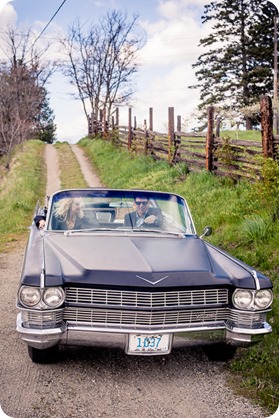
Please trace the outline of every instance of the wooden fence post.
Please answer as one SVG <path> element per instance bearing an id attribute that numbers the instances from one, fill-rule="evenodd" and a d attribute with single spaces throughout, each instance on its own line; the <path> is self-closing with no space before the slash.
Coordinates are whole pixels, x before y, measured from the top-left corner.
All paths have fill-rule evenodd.
<path id="1" fill-rule="evenodd" d="M 272 102 L 270 96 L 263 95 L 260 99 L 261 126 L 263 154 L 265 158 L 271 157 L 272 159 L 274 153 L 273 132 L 273 117 Z"/>
<path id="2" fill-rule="evenodd" d="M 171 165 L 172 159 L 172 150 L 174 143 L 175 136 L 174 129 L 174 109 L 173 107 L 169 107 L 168 110 L 168 161 Z"/>
<path id="3" fill-rule="evenodd" d="M 148 133 L 146 120 L 144 120 L 144 128 L 143 126 L 144 132 L 144 155 L 147 155 L 148 153 Z"/>
<path id="4" fill-rule="evenodd" d="M 213 168 L 213 145 L 214 137 L 213 133 L 214 127 L 214 108 L 215 107 L 211 106 L 208 109 L 208 125 L 206 139 L 206 170 L 207 170 L 211 172 Z"/>
<path id="5" fill-rule="evenodd" d="M 116 118 L 115 122 L 117 130 L 119 127 L 119 109 L 117 106 L 116 110 L 116 114 L 115 118 Z"/>
<path id="6" fill-rule="evenodd" d="M 92 135 L 95 136 L 98 134 L 98 126 L 96 114 L 93 112 L 92 111 L 91 118 L 91 125 Z"/>
<path id="7" fill-rule="evenodd" d="M 180 135 L 182 127 L 181 121 L 181 117 L 179 114 L 177 117 L 177 134 L 175 134 L 174 141 L 174 148 L 173 163 L 180 159 L 180 153 L 181 137 Z"/>
<path id="8" fill-rule="evenodd" d="M 92 123 L 90 115 L 87 115 L 88 125 L 88 136 L 91 136 L 92 134 Z"/>
<path id="9" fill-rule="evenodd" d="M 220 132 L 221 118 L 219 117 L 217 117 L 216 122 L 216 131 L 215 131 L 217 139 L 218 138 L 220 138 Z"/>
<path id="10" fill-rule="evenodd" d="M 153 108 L 149 108 L 149 130 L 152 131 L 153 131 Z"/>
<path id="11" fill-rule="evenodd" d="M 131 149 L 132 141 L 132 110 L 131 106 L 128 110 L 128 149 Z"/>

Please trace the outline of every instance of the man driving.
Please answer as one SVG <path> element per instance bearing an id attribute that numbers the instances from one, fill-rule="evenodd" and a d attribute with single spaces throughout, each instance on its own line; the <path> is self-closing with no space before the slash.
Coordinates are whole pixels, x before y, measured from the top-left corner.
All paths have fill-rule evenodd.
<path id="1" fill-rule="evenodd" d="M 143 196 L 137 196 L 134 200 L 135 211 L 130 213 L 126 214 L 124 218 L 124 227 L 130 227 L 137 228 L 144 227 L 142 228 L 149 227 L 155 227 L 157 228 L 163 226 L 163 217 L 160 209 L 156 208 L 150 206 L 150 202 L 148 198 Z"/>

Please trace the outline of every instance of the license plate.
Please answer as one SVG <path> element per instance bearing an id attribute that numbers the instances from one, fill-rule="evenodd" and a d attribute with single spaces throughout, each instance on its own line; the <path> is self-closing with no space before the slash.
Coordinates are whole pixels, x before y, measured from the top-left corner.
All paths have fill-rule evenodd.
<path id="1" fill-rule="evenodd" d="M 130 334 L 129 337 L 128 354 L 166 354 L 170 352 L 170 335 L 168 334 L 149 335 L 141 334 Z"/>

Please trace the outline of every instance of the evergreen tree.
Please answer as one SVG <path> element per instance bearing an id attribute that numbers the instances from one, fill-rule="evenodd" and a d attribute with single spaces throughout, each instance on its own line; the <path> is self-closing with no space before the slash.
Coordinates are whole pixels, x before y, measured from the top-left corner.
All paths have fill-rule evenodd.
<path id="1" fill-rule="evenodd" d="M 204 110 L 210 105 L 218 106 L 227 109 L 238 111 L 244 107 L 250 106 L 259 101 L 260 94 L 272 94 L 273 86 L 274 40 L 274 17 L 279 13 L 272 3 L 265 0 L 224 0 L 212 2 L 205 6 L 202 23 L 213 22 L 211 35 L 199 41 L 201 46 L 207 49 L 199 58 L 192 68 L 197 68 L 196 75 L 199 83 L 189 88 L 201 88 L 199 109 Z M 246 117 L 246 128 L 251 129 L 256 122 L 250 117 Z"/>
<path id="2" fill-rule="evenodd" d="M 49 101 L 46 90 L 44 88 L 44 99 L 41 103 L 40 110 L 35 118 L 35 125 L 32 137 L 37 138 L 47 143 L 52 144 L 55 140 L 56 125 L 54 123 L 54 115 L 53 111 L 50 106 Z"/>

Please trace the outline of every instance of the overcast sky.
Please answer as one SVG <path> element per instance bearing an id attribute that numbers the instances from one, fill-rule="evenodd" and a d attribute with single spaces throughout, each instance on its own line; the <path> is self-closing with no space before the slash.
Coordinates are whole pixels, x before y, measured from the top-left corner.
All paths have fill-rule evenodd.
<path id="1" fill-rule="evenodd" d="M 195 109 L 199 101 L 199 93 L 195 90 L 189 90 L 188 86 L 197 83 L 192 65 L 203 51 L 198 45 L 200 39 L 209 34 L 210 28 L 207 24 L 201 25 L 201 18 L 205 4 L 209 4 L 210 0 L 68 0 L 63 4 L 63 0 L 14 0 L 3 6 L 4 0 L 0 0 L 0 26 L 3 30 L 7 24 L 13 24 L 18 26 L 31 27 L 33 32 L 38 36 L 62 4 L 63 5 L 42 36 L 49 39 L 56 39 L 59 33 L 66 31 L 69 25 L 78 17 L 81 22 L 98 22 L 101 16 L 111 9 L 124 10 L 131 16 L 135 13 L 139 15 L 139 24 L 146 31 L 147 41 L 140 55 L 141 68 L 135 78 L 136 84 L 136 91 L 133 102 L 133 114 L 136 118 L 139 126 L 143 124 L 144 119 L 148 119 L 149 108 L 153 107 L 154 119 L 154 129 L 158 131 L 164 130 L 167 123 L 168 107 L 172 106 L 175 110 L 175 115 L 181 115 L 183 122 L 187 121 L 189 129 L 191 125 L 191 114 Z M 69 94 L 72 90 L 67 79 L 60 74 L 56 74 L 48 87 L 50 94 L 51 106 L 55 114 L 55 122 L 57 126 L 57 139 L 61 141 L 76 142 L 87 134 L 87 126 L 80 102 L 72 99 Z M 120 113 L 122 123 L 126 125 L 128 112 L 127 108 L 121 108 Z M 58 52 L 58 45 L 52 48 L 52 57 Z M 279 0 L 272 1 L 279 9 Z"/>

